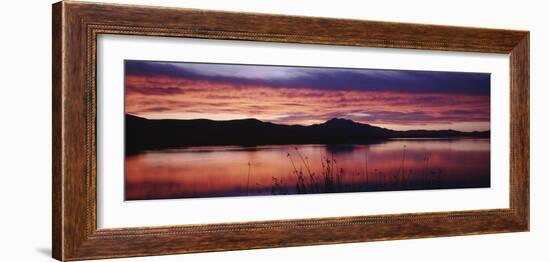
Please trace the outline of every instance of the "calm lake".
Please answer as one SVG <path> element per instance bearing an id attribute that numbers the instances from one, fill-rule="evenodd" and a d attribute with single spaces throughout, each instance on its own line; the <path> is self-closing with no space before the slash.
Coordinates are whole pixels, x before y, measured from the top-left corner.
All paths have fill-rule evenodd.
<path id="1" fill-rule="evenodd" d="M 277 145 L 250 147 L 227 146 L 211 147 L 193 147 L 142 152 L 125 156 L 125 196 L 127 200 L 266 195 L 324 193 L 406 190 L 490 187 L 490 139 L 393 139 L 366 145 Z"/>

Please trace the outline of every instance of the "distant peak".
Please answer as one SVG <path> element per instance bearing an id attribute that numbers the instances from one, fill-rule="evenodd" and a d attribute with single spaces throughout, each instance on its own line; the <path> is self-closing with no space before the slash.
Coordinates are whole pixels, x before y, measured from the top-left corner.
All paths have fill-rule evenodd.
<path id="1" fill-rule="evenodd" d="M 330 125 L 346 125 L 357 124 L 357 123 L 351 120 L 343 118 L 333 118 L 325 122 L 325 124 Z"/>
<path id="2" fill-rule="evenodd" d="M 262 123 L 263 123 L 263 121 L 255 118 L 244 118 L 246 119 L 241 119 L 241 121 L 251 122 Z"/>

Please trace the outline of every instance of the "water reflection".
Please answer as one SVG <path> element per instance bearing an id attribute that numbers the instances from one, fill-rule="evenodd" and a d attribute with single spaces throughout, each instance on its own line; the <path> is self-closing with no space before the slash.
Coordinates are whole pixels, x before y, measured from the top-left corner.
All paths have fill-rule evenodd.
<path id="1" fill-rule="evenodd" d="M 369 145 L 281 145 L 250 147 L 199 147 L 151 151 L 126 156 L 125 193 L 127 200 L 263 195 L 353 192 L 396 190 L 490 187 L 490 143 L 488 139 L 398 139 Z"/>

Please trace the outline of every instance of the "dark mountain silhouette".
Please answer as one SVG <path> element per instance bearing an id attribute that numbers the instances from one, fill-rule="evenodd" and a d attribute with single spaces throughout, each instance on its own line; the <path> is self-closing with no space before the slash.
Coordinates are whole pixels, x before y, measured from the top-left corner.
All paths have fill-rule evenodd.
<path id="1" fill-rule="evenodd" d="M 490 131 L 478 132 L 462 132 L 454 130 L 421 130 L 397 131 L 356 122 L 347 119 L 335 118 L 321 124 L 314 124 L 309 126 L 295 125 L 284 125 L 265 122 L 255 119 L 250 119 L 219 121 L 205 119 L 183 120 L 151 120 L 127 114 L 125 118 L 126 153 L 148 149 L 170 148 L 188 146 L 210 146 L 233 145 L 247 146 L 277 144 L 364 144 L 391 138 L 441 138 L 474 137 L 485 138 L 490 136 Z"/>

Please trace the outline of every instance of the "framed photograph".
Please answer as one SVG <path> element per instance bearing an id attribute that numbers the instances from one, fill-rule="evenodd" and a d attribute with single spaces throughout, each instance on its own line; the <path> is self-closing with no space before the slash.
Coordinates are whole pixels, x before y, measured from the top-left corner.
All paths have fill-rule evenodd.
<path id="1" fill-rule="evenodd" d="M 529 231 L 529 32 L 507 30 L 257 14 L 63 1 L 53 5 L 53 257 L 61 261 L 338 243 Z"/>

